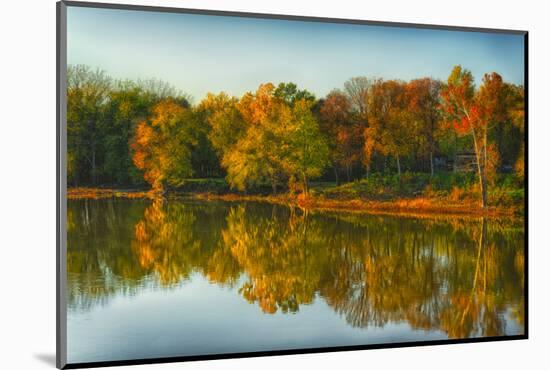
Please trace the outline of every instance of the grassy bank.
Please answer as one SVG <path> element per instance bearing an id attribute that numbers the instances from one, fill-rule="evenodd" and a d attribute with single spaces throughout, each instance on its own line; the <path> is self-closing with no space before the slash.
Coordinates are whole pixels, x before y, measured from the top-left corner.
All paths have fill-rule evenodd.
<path id="1" fill-rule="evenodd" d="M 232 191 L 224 179 L 194 179 L 186 181 L 183 185 L 167 192 L 167 196 L 182 195 L 190 195 L 203 199 L 219 199 L 229 201 L 249 200 L 254 201 L 261 201 L 298 206 L 304 208 L 336 211 L 340 210 L 375 213 L 408 214 L 477 215 L 497 216 L 522 215 L 524 211 L 524 194 L 523 183 L 518 179 L 510 175 L 498 177 L 490 188 L 489 195 L 489 207 L 485 210 L 480 207 L 479 194 L 476 178 L 473 174 L 437 174 L 432 177 L 426 174 L 405 173 L 401 177 L 374 175 L 368 178 L 339 185 L 328 182 L 312 182 L 309 196 L 290 194 L 286 192 L 271 195 L 268 187 L 261 187 L 247 193 Z M 69 199 L 91 198 L 95 199 L 120 197 L 127 198 L 136 198 L 155 197 L 150 192 L 140 191 L 93 188 L 71 188 L 68 192 Z"/>
<path id="2" fill-rule="evenodd" d="M 488 210 L 483 210 L 480 206 L 480 197 L 477 179 L 473 174 L 465 173 L 447 173 L 434 175 L 405 173 L 401 177 L 374 175 L 369 178 L 337 186 L 330 184 L 318 184 L 312 192 L 313 198 L 330 207 L 337 207 L 340 203 L 352 202 L 358 207 L 364 207 L 383 210 L 456 213 L 524 214 L 524 186 L 521 180 L 511 175 L 500 175 L 494 180 L 488 191 L 489 205 Z"/>

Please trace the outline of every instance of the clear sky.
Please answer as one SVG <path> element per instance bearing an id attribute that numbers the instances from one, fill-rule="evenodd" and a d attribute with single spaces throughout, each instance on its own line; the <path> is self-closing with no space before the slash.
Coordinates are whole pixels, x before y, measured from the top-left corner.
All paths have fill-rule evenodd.
<path id="1" fill-rule="evenodd" d="M 310 22 L 180 14 L 121 10 L 68 7 L 68 63 L 101 68 L 114 78 L 129 79 L 159 78 L 170 83 L 183 92 L 192 95 L 194 103 L 200 101 L 206 93 L 223 91 L 236 96 L 256 89 L 261 82 L 294 82 L 321 98 L 334 88 L 340 88 L 349 77 L 364 76 L 407 80 L 429 76 L 445 80 L 454 65 L 459 64 L 471 70 L 479 84 L 484 73 L 496 71 L 507 81 L 523 85 L 524 69 L 524 55 L 523 36 L 491 33 L 465 32 Z"/>

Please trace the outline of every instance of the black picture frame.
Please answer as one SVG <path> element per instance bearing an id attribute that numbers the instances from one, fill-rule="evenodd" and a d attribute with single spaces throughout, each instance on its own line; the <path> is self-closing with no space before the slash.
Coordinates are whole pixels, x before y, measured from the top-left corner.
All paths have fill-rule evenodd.
<path id="1" fill-rule="evenodd" d="M 529 194 L 529 158 L 528 127 L 529 83 L 528 30 L 518 30 L 452 26 L 444 25 L 390 22 L 289 15 L 253 13 L 168 7 L 72 1 L 61 1 L 56 4 L 57 23 L 56 104 L 56 130 L 57 134 L 56 153 L 56 242 L 56 282 L 57 286 L 56 305 L 56 366 L 60 369 L 67 369 L 179 362 L 301 354 L 348 351 L 389 348 L 412 347 L 469 343 L 477 343 L 529 339 L 529 322 L 528 295 L 529 281 L 528 256 L 529 212 L 528 208 Z M 362 345 L 279 350 L 230 353 L 190 356 L 183 356 L 159 358 L 140 358 L 124 360 L 77 363 L 67 363 L 67 350 L 66 322 L 67 318 L 66 301 L 67 276 L 66 271 L 67 225 L 67 185 L 66 160 L 67 144 L 66 121 L 67 23 L 67 7 L 75 7 L 190 14 L 299 21 L 382 26 L 437 30 L 495 33 L 522 35 L 524 39 L 524 48 L 525 128 L 524 132 L 525 154 L 525 192 L 524 205 L 525 209 L 524 226 L 525 244 L 524 283 L 525 301 L 524 334 L 520 335 L 405 342 L 398 342 Z"/>

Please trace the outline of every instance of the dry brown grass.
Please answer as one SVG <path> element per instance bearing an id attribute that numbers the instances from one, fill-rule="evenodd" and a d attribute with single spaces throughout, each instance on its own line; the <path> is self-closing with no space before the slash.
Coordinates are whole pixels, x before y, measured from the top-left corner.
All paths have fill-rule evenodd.
<path id="1" fill-rule="evenodd" d="M 91 188 L 80 187 L 78 188 L 69 188 L 67 192 L 67 199 L 98 199 L 121 198 L 127 198 L 131 199 L 140 198 L 147 198 L 151 197 L 151 192 L 135 191 L 124 191 L 111 189 Z"/>
<path id="2" fill-rule="evenodd" d="M 398 199 L 389 201 L 363 200 L 358 199 L 346 200 L 338 200 L 300 195 L 296 197 L 291 197 L 287 195 L 273 195 L 267 196 L 230 194 L 222 195 L 207 193 L 195 194 L 198 199 L 211 200 L 215 199 L 227 201 L 259 201 L 287 205 L 297 206 L 304 209 L 357 212 L 376 214 L 383 214 L 417 216 L 440 216 L 477 217 L 483 216 L 490 217 L 515 216 L 516 210 L 511 207 L 490 207 L 483 209 L 479 206 L 479 202 L 465 199 L 453 201 L 449 198 L 429 198 L 423 197 Z"/>
<path id="3" fill-rule="evenodd" d="M 484 216 L 491 217 L 514 216 L 517 210 L 513 207 L 490 207 L 483 209 L 479 206 L 479 202 L 467 196 L 461 189 L 453 190 L 449 196 L 444 198 L 436 197 L 430 197 L 425 194 L 415 198 L 404 198 L 387 201 L 353 199 L 349 200 L 329 199 L 322 197 L 305 196 L 301 193 L 297 196 L 291 196 L 287 194 L 271 195 L 252 195 L 199 193 L 193 194 L 195 198 L 206 200 L 245 201 L 254 201 L 291 206 L 295 206 L 305 209 L 355 212 L 377 214 L 389 214 L 393 215 L 435 217 L 440 216 L 476 217 Z M 154 198 L 155 194 L 151 192 L 135 191 L 125 191 L 110 189 L 88 188 L 69 188 L 68 193 L 68 199 L 79 199 L 140 198 Z"/>

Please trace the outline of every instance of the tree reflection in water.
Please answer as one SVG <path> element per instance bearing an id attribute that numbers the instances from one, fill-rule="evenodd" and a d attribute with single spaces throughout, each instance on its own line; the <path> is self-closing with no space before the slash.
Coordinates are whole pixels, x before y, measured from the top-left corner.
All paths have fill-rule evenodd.
<path id="1" fill-rule="evenodd" d="M 415 329 L 442 330 L 451 338 L 504 335 L 507 316 L 523 327 L 524 307 L 523 277 L 524 265 L 524 230 L 519 222 L 496 220 L 435 220 L 381 216 L 308 212 L 269 204 L 180 201 L 70 201 L 68 212 L 68 236 L 69 308 L 86 309 L 105 302 L 113 294 L 135 294 L 146 285 L 163 290 L 184 283 L 194 272 L 203 275 L 212 283 L 232 287 L 249 302 L 258 305 L 264 313 L 294 313 L 318 299 L 324 300 L 353 327 L 383 326 L 390 322 L 405 322 Z"/>

